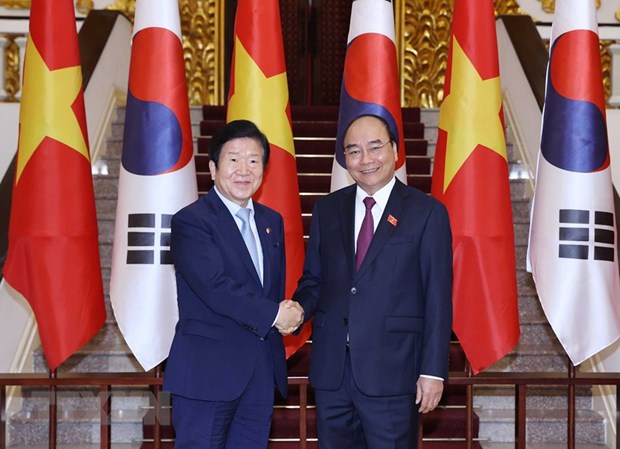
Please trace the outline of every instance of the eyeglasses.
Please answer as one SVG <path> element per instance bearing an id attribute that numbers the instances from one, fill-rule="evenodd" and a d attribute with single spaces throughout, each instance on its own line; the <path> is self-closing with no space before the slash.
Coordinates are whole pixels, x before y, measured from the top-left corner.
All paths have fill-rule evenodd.
<path id="1" fill-rule="evenodd" d="M 365 149 L 369 156 L 374 157 L 379 155 L 384 147 L 392 141 L 390 139 L 384 143 L 379 142 L 381 141 L 370 143 Z M 346 157 L 352 160 L 356 160 L 361 158 L 364 148 L 357 146 L 352 146 L 343 151 Z"/>

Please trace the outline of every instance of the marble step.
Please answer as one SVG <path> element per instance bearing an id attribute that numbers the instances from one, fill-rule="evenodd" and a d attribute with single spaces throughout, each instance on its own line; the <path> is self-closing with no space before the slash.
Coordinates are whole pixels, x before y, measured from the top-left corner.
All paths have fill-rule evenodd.
<path id="1" fill-rule="evenodd" d="M 526 441 L 536 443 L 565 443 L 567 435 L 567 411 L 563 409 L 534 409 L 527 412 Z M 502 409 L 492 409 L 484 408 L 477 411 L 480 421 L 479 437 L 483 440 L 490 442 L 514 442 L 515 434 L 515 415 L 514 410 Z M 580 409 L 576 411 L 575 423 L 576 427 L 575 437 L 577 445 L 580 449 L 582 444 L 605 444 L 605 425 L 603 417 L 599 414 L 591 410 Z"/>
<path id="2" fill-rule="evenodd" d="M 100 410 L 64 410 L 58 413 L 57 430 L 57 444 L 81 443 L 79 447 L 83 448 L 83 444 L 100 442 Z M 9 433 L 11 437 L 11 448 L 22 445 L 28 447 L 34 445 L 46 444 L 48 440 L 48 413 L 45 409 L 34 411 L 21 411 L 12 415 L 9 424 Z M 128 443 L 142 438 L 142 418 L 145 410 L 127 410 L 119 409 L 111 411 L 111 441 L 117 443 Z"/>
<path id="3" fill-rule="evenodd" d="M 539 409 L 544 410 L 555 409 L 562 410 L 567 407 L 567 386 L 541 385 L 532 385 L 527 387 L 526 394 L 526 404 L 527 414 L 531 410 Z M 515 386 L 487 385 L 478 385 L 474 387 L 474 407 L 485 409 L 500 409 L 513 410 L 515 407 Z M 575 388 L 576 404 L 577 409 L 592 409 L 592 386 L 578 386 Z"/>
<path id="4" fill-rule="evenodd" d="M 563 442 L 561 443 L 549 443 L 527 442 L 525 448 L 526 449 L 567 449 L 567 444 Z M 515 449 L 515 443 L 513 442 L 506 443 L 487 441 L 481 441 L 481 445 L 483 449 Z M 579 444 L 578 449 L 608 449 L 608 446 L 604 444 L 584 443 Z"/>

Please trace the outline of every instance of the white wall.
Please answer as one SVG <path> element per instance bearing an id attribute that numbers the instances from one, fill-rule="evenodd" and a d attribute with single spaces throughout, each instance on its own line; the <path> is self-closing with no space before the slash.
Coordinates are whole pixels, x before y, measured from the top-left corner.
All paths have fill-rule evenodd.
<path id="1" fill-rule="evenodd" d="M 620 110 L 616 109 L 607 109 L 607 121 L 609 142 L 611 165 L 612 177 L 615 188 L 620 194 Z M 620 372 L 620 341 L 618 341 L 598 354 L 598 359 L 599 371 L 610 372 Z M 616 216 L 616 221 L 620 220 L 620 217 Z"/>
<path id="2" fill-rule="evenodd" d="M 19 103 L 0 103 L 0 136 L 3 136 L 0 140 L 0 179 L 2 179 L 17 150 L 17 142 L 19 118 Z"/>
<path id="3" fill-rule="evenodd" d="M 518 0 L 519 8 L 525 13 L 531 15 L 534 21 L 547 22 L 551 22 L 554 15 L 544 12 L 542 8 L 543 4 L 542 0 Z M 599 24 L 618 24 L 618 21 L 615 16 L 616 11 L 620 10 L 620 5 L 617 0 L 601 0 L 601 4 L 597 11 L 597 16 Z"/>

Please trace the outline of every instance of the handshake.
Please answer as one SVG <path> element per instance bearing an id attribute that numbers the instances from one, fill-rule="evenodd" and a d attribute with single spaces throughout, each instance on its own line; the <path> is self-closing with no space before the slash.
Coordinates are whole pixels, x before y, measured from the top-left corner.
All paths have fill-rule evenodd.
<path id="1" fill-rule="evenodd" d="M 279 310 L 275 325 L 276 329 L 284 336 L 290 335 L 292 333 L 303 323 L 304 315 L 303 309 L 299 303 L 295 301 L 284 299 L 279 304 Z"/>

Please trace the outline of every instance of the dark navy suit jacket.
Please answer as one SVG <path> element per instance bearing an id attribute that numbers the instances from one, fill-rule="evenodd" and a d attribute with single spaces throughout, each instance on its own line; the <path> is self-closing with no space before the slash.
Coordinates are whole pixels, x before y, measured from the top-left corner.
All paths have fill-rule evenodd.
<path id="1" fill-rule="evenodd" d="M 336 390 L 342 383 L 348 335 L 352 370 L 356 385 L 365 395 L 378 396 L 414 394 L 420 373 L 447 379 L 449 344 L 452 320 L 452 247 L 450 226 L 446 209 L 439 201 L 397 180 L 392 191 L 366 256 L 358 272 L 355 267 L 354 224 L 356 185 L 349 186 L 320 199 L 315 206 L 303 275 L 294 298 L 303 305 L 306 320 L 314 316 L 310 378 L 315 389 Z"/>
<path id="2" fill-rule="evenodd" d="M 172 219 L 171 251 L 176 271 L 179 319 L 165 371 L 164 390 L 189 398 L 214 401 L 220 400 L 229 401 L 239 397 L 247 385 L 253 372 L 260 345 L 268 344 L 271 349 L 275 380 L 282 394 L 286 395 L 287 378 L 284 348 L 281 335 L 271 326 L 277 314 L 279 303 L 284 297 L 285 271 L 285 253 L 282 217 L 276 212 L 254 201 L 255 219 L 263 254 L 263 286 L 259 278 L 235 220 L 217 194 L 213 191 L 178 212 Z"/>

